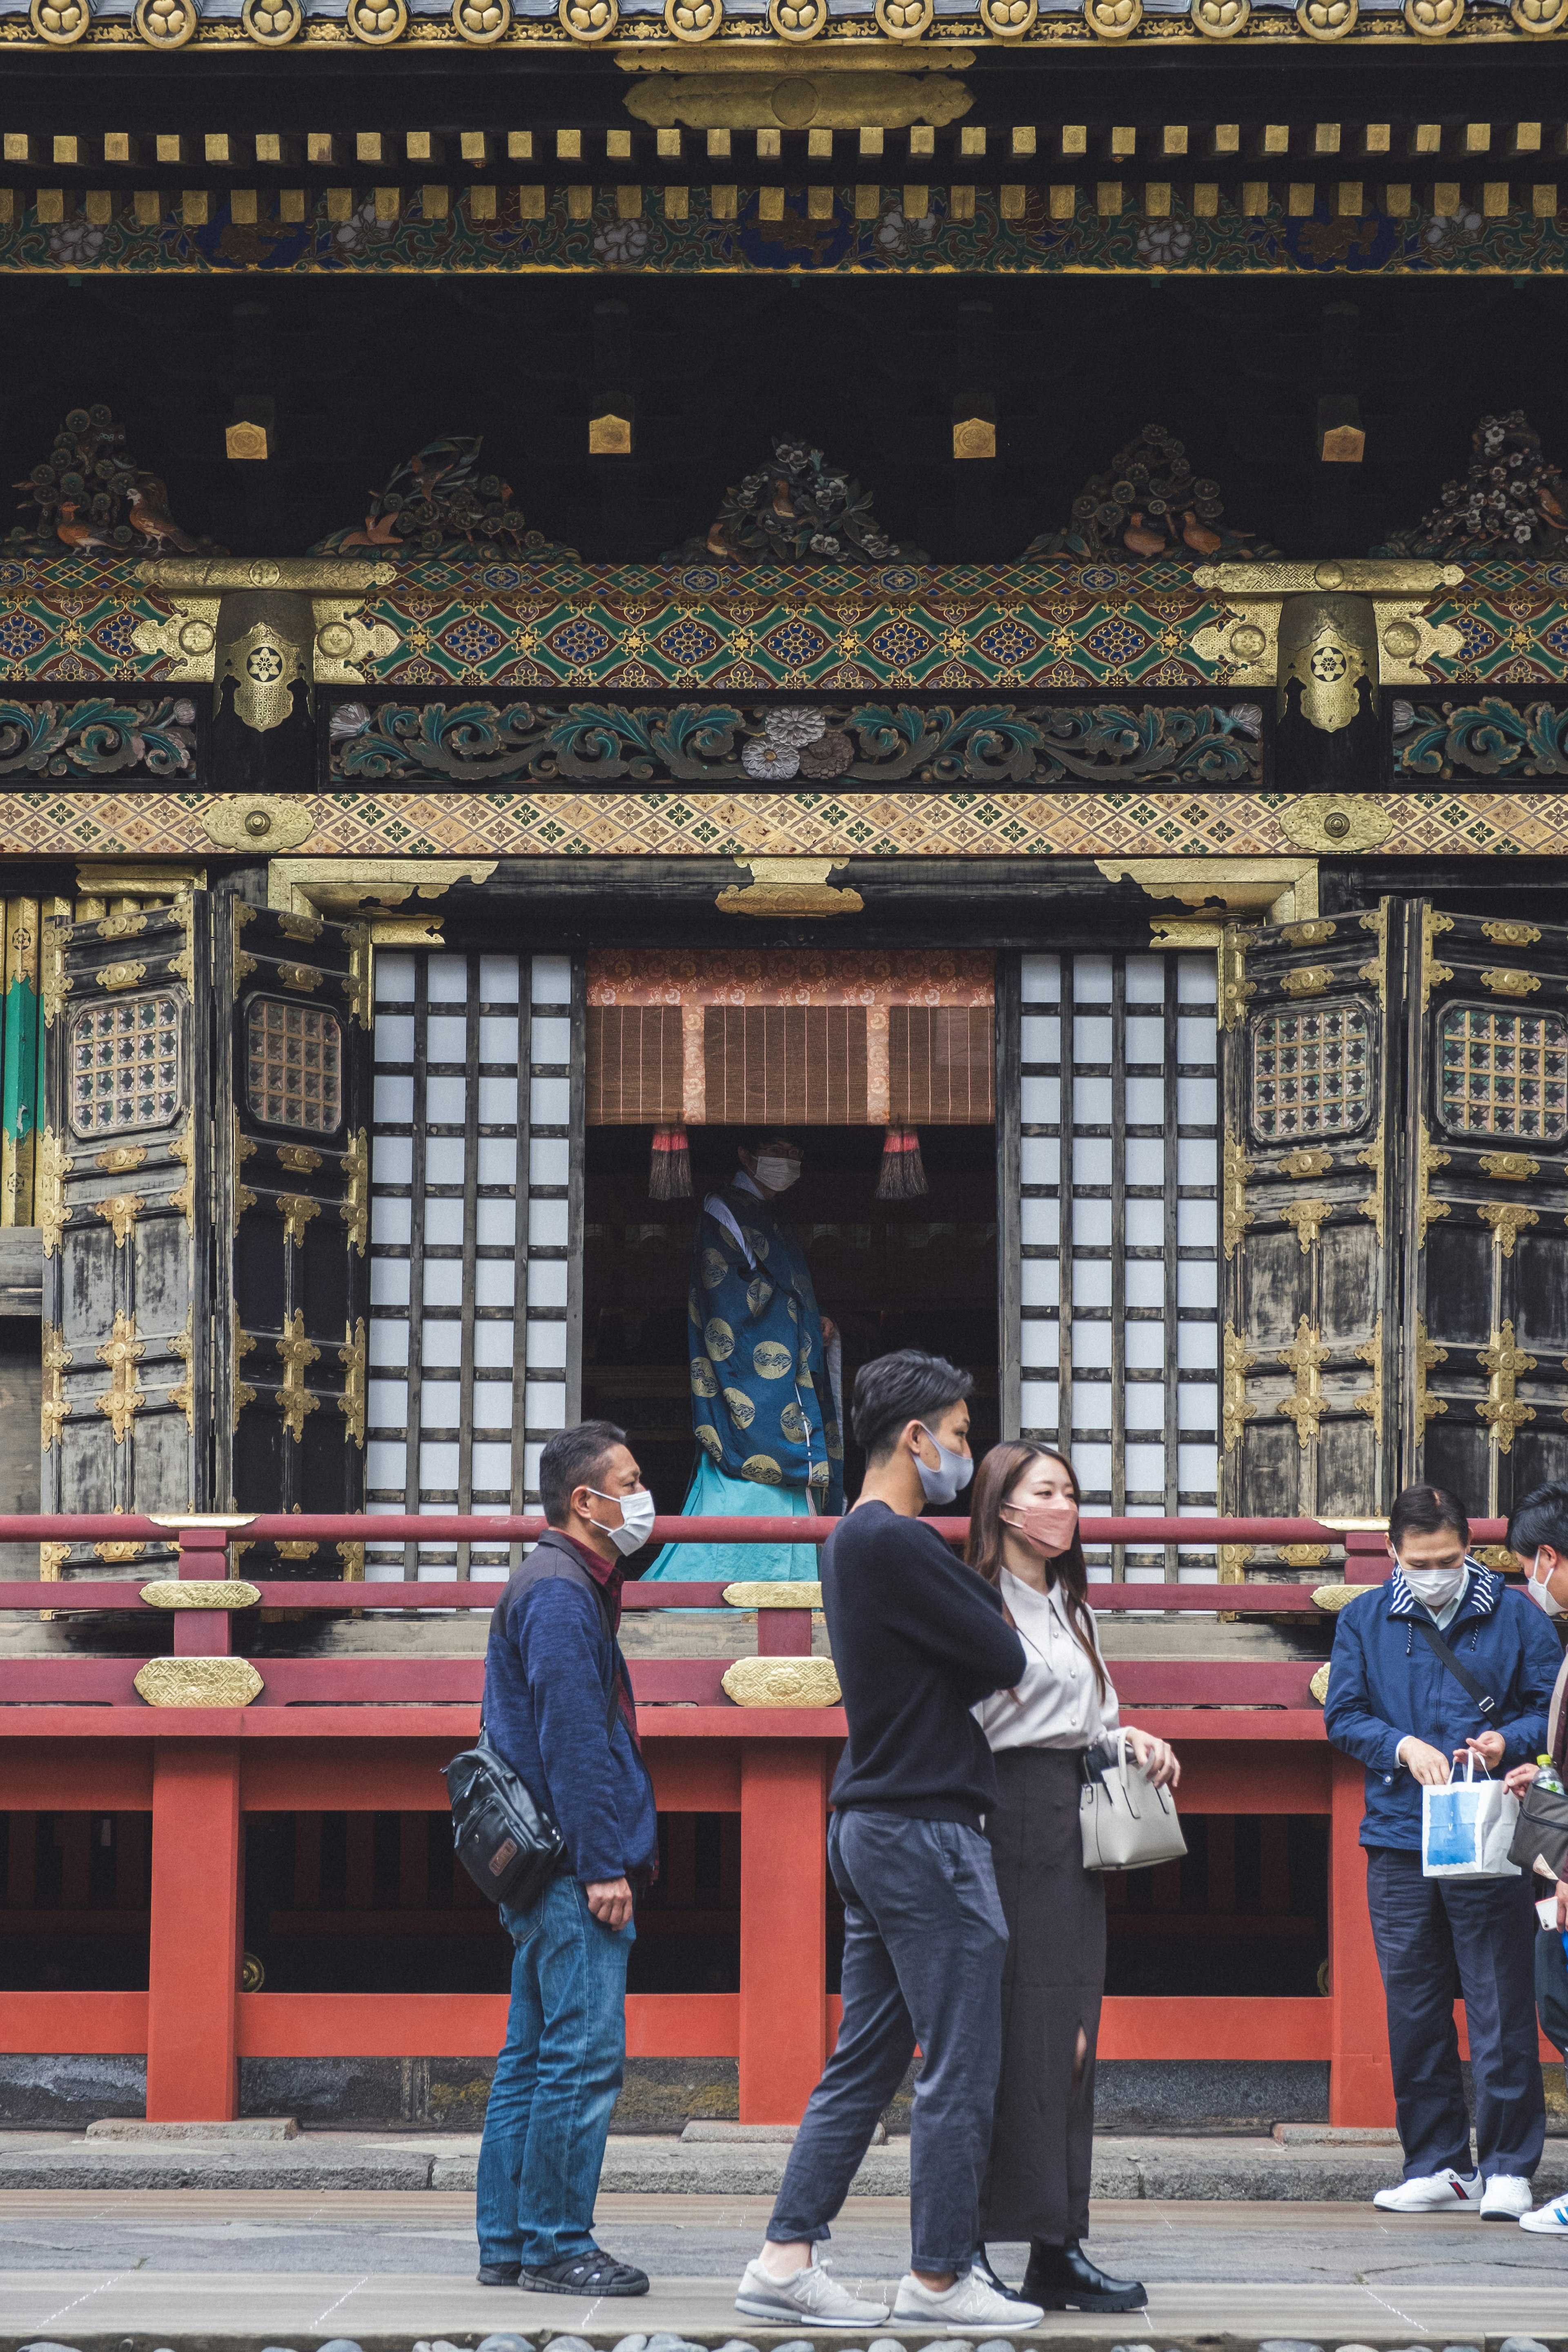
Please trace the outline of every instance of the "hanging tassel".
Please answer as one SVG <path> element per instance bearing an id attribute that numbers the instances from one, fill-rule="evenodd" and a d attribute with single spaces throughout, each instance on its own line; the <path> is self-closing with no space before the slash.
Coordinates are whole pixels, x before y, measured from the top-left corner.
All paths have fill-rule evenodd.
<path id="1" fill-rule="evenodd" d="M 928 1194 L 929 1189 L 917 1129 L 887 1128 L 876 1198 L 882 1201 L 917 1198 Z"/>
<path id="2" fill-rule="evenodd" d="M 685 1125 L 654 1130 L 649 1173 L 649 1197 L 658 1201 L 691 1198 L 692 1190 L 688 1133 Z"/>

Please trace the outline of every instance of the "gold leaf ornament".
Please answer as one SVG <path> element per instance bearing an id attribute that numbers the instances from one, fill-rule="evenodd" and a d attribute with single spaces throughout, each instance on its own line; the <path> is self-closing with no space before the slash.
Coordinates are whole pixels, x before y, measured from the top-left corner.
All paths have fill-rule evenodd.
<path id="1" fill-rule="evenodd" d="M 137 1338 L 133 1321 L 121 1312 L 115 1315 L 111 1337 L 94 1350 L 99 1360 L 110 1370 L 110 1388 L 96 1400 L 97 1407 L 110 1422 L 116 1445 L 123 1444 L 132 1421 L 146 1402 L 145 1392 L 140 1385 L 136 1366 L 144 1354 L 144 1343 Z"/>
<path id="2" fill-rule="evenodd" d="M 1292 1178 L 1310 1178 L 1327 1174 L 1333 1166 L 1332 1154 L 1325 1150 L 1300 1149 L 1286 1155 L 1279 1162 L 1279 1172 Z"/>
<path id="3" fill-rule="evenodd" d="M 142 1587 L 140 1598 L 144 1604 L 163 1611 L 189 1609 L 242 1611 L 260 1604 L 263 1597 L 259 1587 L 238 1579 L 226 1580 L 157 1580 Z"/>
<path id="4" fill-rule="evenodd" d="M 37 1134 L 35 1167 L 35 1193 L 45 1258 L 51 1257 L 59 1244 L 64 1224 L 71 1220 L 74 1212 L 64 1202 L 65 1179 L 74 1170 L 75 1159 L 65 1150 L 62 1139 L 50 1128 L 46 1127 Z"/>
<path id="5" fill-rule="evenodd" d="M 305 1335 L 303 1310 L 297 1310 L 284 1326 L 284 1336 L 274 1344 L 284 1366 L 284 1378 L 279 1392 L 279 1409 L 284 1424 L 294 1443 L 301 1443 L 305 1416 L 318 1409 L 320 1400 L 307 1391 L 304 1376 L 307 1367 L 320 1359 L 321 1349 Z"/>
<path id="6" fill-rule="evenodd" d="M 363 1450 L 365 1426 L 367 1341 L 365 1319 L 360 1317 L 346 1335 L 346 1343 L 339 1351 L 339 1359 L 344 1367 L 344 1386 L 340 1404 L 348 1434 Z"/>
<path id="7" fill-rule="evenodd" d="M 1542 984 L 1538 975 L 1514 968 L 1489 968 L 1479 974 L 1482 984 L 1489 992 L 1506 997 L 1521 998 L 1538 992 Z"/>
<path id="8" fill-rule="evenodd" d="M 1538 1177 L 1541 1171 L 1540 1162 L 1526 1154 L 1516 1152 L 1502 1153 L 1485 1153 L 1480 1156 L 1479 1164 L 1483 1172 L 1493 1179 L 1523 1181 Z"/>
<path id="9" fill-rule="evenodd" d="M 1331 983 L 1334 975 L 1328 966 L 1304 966 L 1291 969 L 1283 975 L 1280 984 L 1285 992 L 1293 998 L 1323 992 Z"/>
<path id="10" fill-rule="evenodd" d="M 73 45 L 83 37 L 89 26 L 90 12 L 86 0 L 31 0 L 30 19 L 35 33 L 48 46 L 63 47 Z"/>
<path id="11" fill-rule="evenodd" d="M 841 1688 L 830 1658 L 780 1658 L 758 1656 L 735 1660 L 722 1677 L 722 1688 L 735 1705 L 744 1707 L 831 1707 L 841 1704 Z"/>
<path id="12" fill-rule="evenodd" d="M 354 37 L 371 46 L 384 46 L 397 40 L 406 29 L 408 18 L 406 0 L 348 0 L 346 20 Z"/>
<path id="13" fill-rule="evenodd" d="M 723 21 L 722 0 L 665 0 L 664 19 L 667 29 L 675 39 L 690 44 L 702 43 L 718 33 Z"/>
<path id="14" fill-rule="evenodd" d="M 451 20 L 458 36 L 468 45 L 489 46 L 501 39 L 510 29 L 513 19 L 512 0 L 453 0 Z"/>
<path id="15" fill-rule="evenodd" d="M 142 1196 L 130 1193 L 119 1193 L 97 1203 L 97 1213 L 110 1224 L 114 1235 L 116 1249 L 123 1248 L 126 1240 L 144 1204 Z"/>
<path id="16" fill-rule="evenodd" d="M 1479 1205 L 1477 1214 L 1480 1221 L 1490 1228 L 1503 1257 L 1512 1257 L 1519 1230 L 1535 1225 L 1539 1221 L 1539 1213 L 1534 1208 L 1517 1203 L 1485 1202 Z"/>
<path id="17" fill-rule="evenodd" d="M 100 969 L 96 975 L 97 984 L 109 992 L 115 992 L 137 987 L 146 976 L 146 963 L 127 961 L 110 964 Z"/>
<path id="18" fill-rule="evenodd" d="M 1106 39 L 1122 39 L 1131 36 L 1141 21 L 1143 14 L 1142 0 L 1083 0 L 1083 15 L 1085 23 L 1099 37 Z"/>
<path id="19" fill-rule="evenodd" d="M 162 1658 L 147 1662 L 135 1675 L 133 1685 L 145 1703 L 153 1707 L 242 1707 L 250 1704 L 265 1687 L 263 1677 L 247 1659 L 237 1657 L 206 1657 L 203 1658 Z"/>
<path id="20" fill-rule="evenodd" d="M 346 1181 L 346 1197 L 341 1205 L 341 1215 L 352 1245 L 363 1258 L 367 1245 L 369 1151 L 367 1130 L 363 1129 L 350 1136 L 344 1156 L 343 1171 Z"/>
<path id="21" fill-rule="evenodd" d="M 1251 12 L 1251 0 L 1194 0 L 1189 16 L 1194 29 L 1211 39 L 1226 39 L 1234 37 L 1244 30 Z"/>
<path id="22" fill-rule="evenodd" d="M 1539 928 L 1527 922 L 1512 920 L 1488 920 L 1482 924 L 1483 936 L 1499 946 L 1517 948 L 1538 944 L 1542 935 Z"/>
<path id="23" fill-rule="evenodd" d="M 909 41 L 920 38 L 931 26 L 934 16 L 934 0 L 876 0 L 875 16 L 879 26 L 889 38 Z"/>
<path id="24" fill-rule="evenodd" d="M 984 28 L 994 37 L 1002 39 L 1019 38 L 1034 28 L 1038 14 L 1037 0 L 981 0 L 980 14 Z"/>
<path id="25" fill-rule="evenodd" d="M 1331 41 L 1344 37 L 1353 29 L 1359 16 L 1359 0 L 1297 0 L 1296 19 L 1300 29 L 1310 37 L 1321 41 Z"/>
<path id="26" fill-rule="evenodd" d="M 1436 38 L 1446 37 L 1459 26 L 1465 12 L 1465 0 L 1405 0 L 1404 14 L 1405 21 L 1412 32 L 1422 37 Z"/>
<path id="27" fill-rule="evenodd" d="M 152 47 L 167 50 L 184 47 L 195 37 L 198 23 L 198 11 L 193 0 L 137 0 L 133 20 L 138 36 Z"/>
<path id="28" fill-rule="evenodd" d="M 826 26 L 828 15 L 826 0 L 770 0 L 769 21 L 773 30 L 783 40 L 804 43 L 813 38 Z"/>
<path id="29" fill-rule="evenodd" d="M 298 0 L 244 0 L 240 18 L 242 28 L 249 38 L 263 46 L 277 47 L 285 46 L 297 37 L 303 25 L 303 14 Z"/>
<path id="30" fill-rule="evenodd" d="M 1314 1672 L 1310 1679 L 1308 1687 L 1312 1696 L 1321 1706 L 1326 1703 L 1330 1680 L 1330 1664 L 1326 1662 Z"/>
<path id="31" fill-rule="evenodd" d="M 1321 1199 L 1310 1198 L 1293 1201 L 1284 1204 L 1279 1213 L 1284 1222 L 1295 1230 L 1302 1255 L 1307 1255 L 1317 1241 L 1321 1228 L 1331 1215 L 1331 1204 Z"/>
<path id="32" fill-rule="evenodd" d="M 618 0 L 558 0 L 558 16 L 563 27 L 574 40 L 595 43 L 608 38 L 616 30 L 619 15 Z"/>

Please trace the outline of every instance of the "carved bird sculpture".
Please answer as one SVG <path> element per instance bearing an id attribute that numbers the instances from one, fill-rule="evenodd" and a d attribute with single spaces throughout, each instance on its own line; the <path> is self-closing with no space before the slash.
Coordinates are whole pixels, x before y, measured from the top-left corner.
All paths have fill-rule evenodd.
<path id="1" fill-rule="evenodd" d="M 1538 501 L 1542 511 L 1553 523 L 1562 524 L 1565 519 L 1563 508 L 1550 488 L 1543 482 L 1537 485 L 1536 493 Z"/>
<path id="2" fill-rule="evenodd" d="M 67 499 L 60 501 L 59 517 L 56 529 L 57 537 L 64 544 L 79 551 L 112 548 L 113 542 L 100 531 L 96 524 L 89 520 L 77 521 L 78 501 Z"/>
<path id="3" fill-rule="evenodd" d="M 174 547 L 184 552 L 195 552 L 198 544 L 176 524 L 167 511 L 167 488 L 153 476 L 138 476 L 128 489 L 128 520 L 152 548 Z"/>
<path id="4" fill-rule="evenodd" d="M 1151 556 L 1165 552 L 1166 543 L 1164 536 L 1145 524 L 1142 512 L 1135 510 L 1131 516 L 1128 526 L 1122 534 L 1123 544 L 1135 553 Z"/>
<path id="5" fill-rule="evenodd" d="M 397 546 L 401 543 L 395 526 L 397 518 L 395 513 L 389 512 L 378 518 L 366 517 L 363 530 L 346 534 L 341 542 L 342 549 L 357 546 Z"/>
<path id="6" fill-rule="evenodd" d="M 795 511 L 790 498 L 788 482 L 781 478 L 774 478 L 772 503 L 773 510 L 781 517 L 791 520 L 795 519 Z"/>
<path id="7" fill-rule="evenodd" d="M 1204 555 L 1213 555 L 1224 545 L 1223 537 L 1199 522 L 1194 511 L 1189 509 L 1184 511 L 1182 536 L 1186 545 L 1194 551 Z"/>
<path id="8" fill-rule="evenodd" d="M 731 551 L 724 538 L 721 522 L 716 520 L 710 527 L 707 536 L 706 545 L 710 552 L 718 558 L 726 560 L 730 558 Z"/>

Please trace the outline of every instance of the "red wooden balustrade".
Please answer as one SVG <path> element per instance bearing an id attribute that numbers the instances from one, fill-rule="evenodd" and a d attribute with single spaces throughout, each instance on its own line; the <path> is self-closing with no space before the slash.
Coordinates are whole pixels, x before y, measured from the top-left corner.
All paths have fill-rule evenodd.
<path id="1" fill-rule="evenodd" d="M 235 2114 L 241 2056 L 476 2056 L 500 2048 L 507 2005 L 504 1995 L 244 1993 L 237 1990 L 244 1817 L 252 1812 L 338 1811 L 444 1811 L 438 1766 L 476 1734 L 483 1662 L 458 1658 L 261 1659 L 265 1688 L 249 1708 L 150 1708 L 133 1690 L 140 1657 L 0 1660 L 0 1788 L 10 1811 L 151 1813 L 153 1878 L 148 1991 L 10 1992 L 0 2005 L 0 2051 L 147 2053 L 149 2116 L 221 2119 Z M 662 1811 L 739 1814 L 741 1990 L 737 1994 L 633 1995 L 626 2005 L 631 2055 L 737 2057 L 742 2120 L 797 2120 L 836 2032 L 837 2004 L 826 1994 L 826 1797 L 845 1728 L 840 1708 L 738 1708 L 722 1691 L 723 1660 L 637 1659 L 631 1664 L 639 1725 Z M 1306 1662 L 1121 1660 L 1114 1669 L 1119 1695 L 1142 1726 L 1181 1743 L 1184 1811 L 1330 1817 L 1330 1990 L 1326 1998 L 1109 1998 L 1099 2046 L 1105 2058 L 1327 2060 L 1335 2123 L 1386 2124 L 1393 2112 L 1380 1982 L 1365 1910 L 1361 1769 L 1327 1748 Z M 180 1578 L 224 1578 L 230 1540 L 531 1542 L 543 1531 L 541 1518 L 445 1516 L 259 1516 L 238 1528 L 188 1522 L 177 1528 Z M 1085 1519 L 1086 1545 L 1344 1543 L 1344 1580 L 1375 1582 L 1388 1570 L 1383 1534 L 1302 1520 Z M 489 1610 L 501 1588 L 497 1581 L 258 1581 L 263 1603 L 311 1612 Z M 1314 1608 L 1301 1584 L 1126 1582 L 1095 1584 L 1097 1610 L 1290 1617 Z M 0 1610 L 149 1613 L 137 1583 L 89 1578 L 0 1584 Z M 172 1541 L 173 1524 L 132 1516 L 0 1516 L 0 1541 Z M 822 1543 L 834 1521 L 663 1518 L 654 1541 Z M 229 1651 L 234 1612 L 192 1608 L 174 1616 L 175 1655 L 216 1656 Z M 811 1612 L 784 1606 L 757 1612 L 759 1651 L 780 1657 L 810 1654 Z M 626 1588 L 626 1610 L 715 1608 L 726 1586 L 712 1582 Z M 935 1519 L 942 1535 L 961 1541 L 966 1520 Z M 1480 1522 L 1474 1539 L 1500 1541 L 1503 1524 Z"/>

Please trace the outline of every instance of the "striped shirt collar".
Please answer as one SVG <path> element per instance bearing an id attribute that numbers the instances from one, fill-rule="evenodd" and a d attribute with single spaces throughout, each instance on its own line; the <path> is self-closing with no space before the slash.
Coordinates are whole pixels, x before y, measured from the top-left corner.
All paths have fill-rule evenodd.
<path id="1" fill-rule="evenodd" d="M 1461 1596 L 1457 1616 L 1470 1611 L 1483 1617 L 1491 1615 L 1505 1587 L 1503 1580 L 1468 1554 L 1464 1564 L 1469 1572 L 1468 1583 Z M 1401 1569 L 1395 1565 L 1389 1580 L 1388 1616 L 1410 1618 L 1429 1613 L 1413 1593 Z"/>

